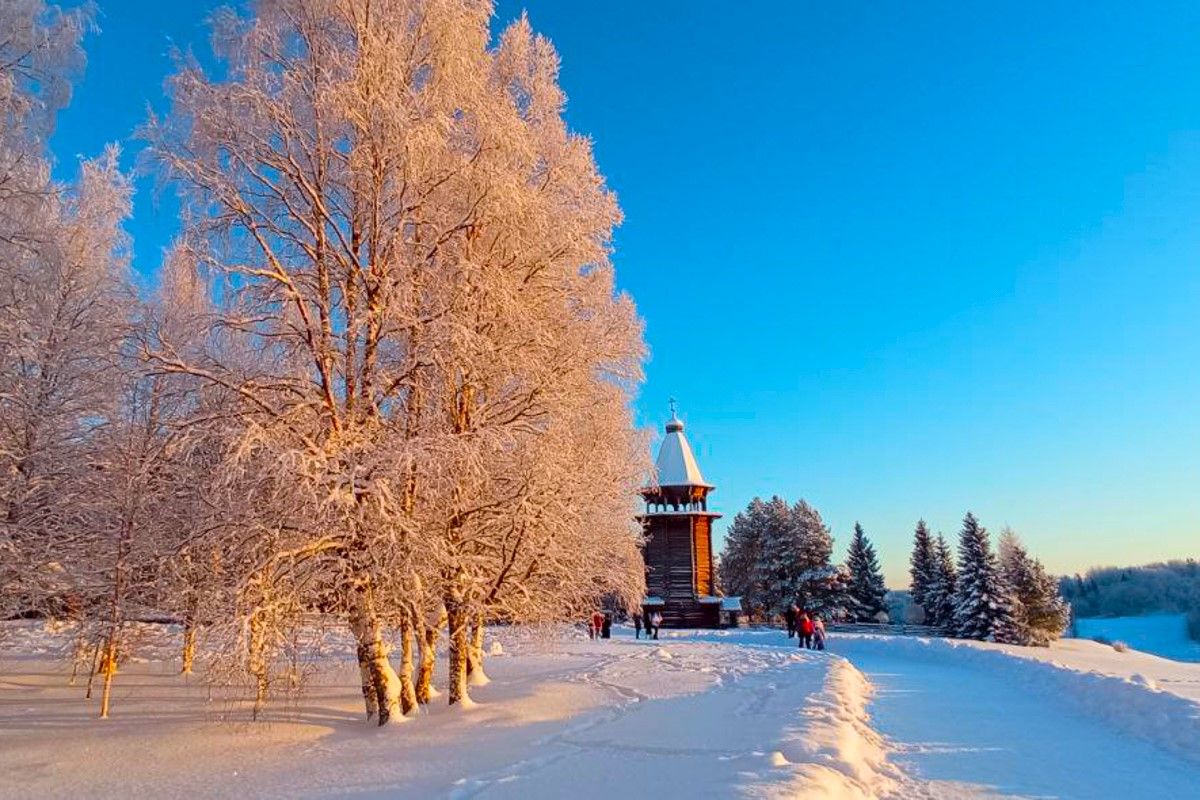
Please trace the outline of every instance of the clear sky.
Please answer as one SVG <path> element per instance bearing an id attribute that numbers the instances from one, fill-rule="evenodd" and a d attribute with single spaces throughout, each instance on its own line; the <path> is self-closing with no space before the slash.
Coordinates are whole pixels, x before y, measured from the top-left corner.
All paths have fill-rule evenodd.
<path id="1" fill-rule="evenodd" d="M 756 494 L 809 499 L 832 526 L 842 551 L 855 519 L 878 544 L 890 585 L 904 586 L 911 529 L 919 516 L 950 535 L 970 508 L 993 530 L 1010 524 L 1055 572 L 1200 554 L 1200 5 L 1192 1 L 1135 3 L 859 3 L 503 0 L 497 24 L 527 8 L 534 26 L 558 45 L 571 127 L 594 137 L 598 160 L 626 211 L 615 254 L 619 282 L 639 303 L 653 355 L 637 409 L 644 424 L 661 425 L 673 395 L 726 522 Z M 53 140 L 63 175 L 109 140 L 126 140 L 149 104 L 160 108 L 171 43 L 205 49 L 208 0 L 100 0 L 102 33 L 88 38 L 89 69 Z M 175 227 L 173 204 L 141 180 L 132 225 L 138 270 L 150 278 Z"/>

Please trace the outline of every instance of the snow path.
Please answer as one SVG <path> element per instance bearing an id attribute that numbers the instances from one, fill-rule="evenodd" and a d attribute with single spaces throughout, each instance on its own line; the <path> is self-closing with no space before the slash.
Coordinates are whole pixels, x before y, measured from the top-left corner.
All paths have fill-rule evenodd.
<path id="1" fill-rule="evenodd" d="M 1200 665 L 1173 662 L 1139 652 L 1120 654 L 1092 642 L 1064 641 L 1049 649 L 1021 648 L 951 640 L 834 635 L 830 642 L 830 655 L 847 658 L 874 686 L 873 698 L 867 709 L 872 729 L 887 740 L 887 757 L 899 778 L 882 795 L 903 800 L 967 798 L 1183 798 L 1200 797 Z M 780 632 L 759 630 L 677 634 L 686 637 L 739 642 L 748 647 L 794 647 Z"/>
<path id="2" fill-rule="evenodd" d="M 1020 682 L 1018 671 L 986 670 L 980 661 L 947 657 L 939 661 L 915 658 L 910 649 L 883 640 L 861 639 L 836 642 L 834 647 L 863 671 L 877 688 L 870 710 L 873 727 L 893 741 L 893 759 L 910 777 L 896 796 L 942 798 L 985 797 L 1090 798 L 1179 798 L 1200 796 L 1200 765 L 1104 724 L 1067 694 L 1044 691 L 1036 681 Z"/>
<path id="3" fill-rule="evenodd" d="M 820 751 L 812 746 L 812 726 L 845 715 L 842 686 L 828 686 L 827 670 L 834 665 L 822 655 L 774 648 L 754 648 L 697 642 L 648 644 L 616 640 L 607 646 L 618 649 L 573 679 L 608 692 L 612 703 L 604 710 L 536 742 L 538 756 L 460 780 L 451 798 L 558 797 L 569 785 L 572 798 L 731 796 L 784 797 L 803 792 L 805 796 L 869 797 L 886 779 L 834 745 Z M 842 731 L 842 739 L 857 745 L 856 736 L 865 731 L 865 723 L 860 730 Z M 823 701 L 831 714 L 818 713 Z M 833 744 L 837 736 L 820 738 Z"/>

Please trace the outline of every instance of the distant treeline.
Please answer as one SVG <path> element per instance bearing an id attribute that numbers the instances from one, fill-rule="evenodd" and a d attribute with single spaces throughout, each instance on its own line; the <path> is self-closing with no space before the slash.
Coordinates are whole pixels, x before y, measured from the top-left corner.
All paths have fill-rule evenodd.
<path id="1" fill-rule="evenodd" d="M 1189 635 L 1200 642 L 1200 561 L 1188 559 L 1135 567 L 1115 567 L 1093 568 L 1085 574 L 1065 577 L 1060 580 L 1061 595 L 1071 604 L 1075 617 L 1133 616 L 1154 613 L 1188 613 Z"/>

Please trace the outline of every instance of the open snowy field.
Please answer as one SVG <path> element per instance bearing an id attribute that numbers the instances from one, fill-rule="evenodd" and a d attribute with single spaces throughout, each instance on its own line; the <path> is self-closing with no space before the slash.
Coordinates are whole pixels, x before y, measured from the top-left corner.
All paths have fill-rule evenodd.
<path id="1" fill-rule="evenodd" d="M 0 795 L 5 797 L 222 796 L 317 797 L 737 797 L 1188 797 L 1200 781 L 1200 667 L 1072 639 L 1045 651 L 914 638 L 836 637 L 829 653 L 798 652 L 776 631 L 665 632 L 662 642 L 635 641 L 622 629 L 612 641 L 591 642 L 571 631 L 536 637 L 517 630 L 494 630 L 489 685 L 474 688 L 475 708 L 454 711 L 438 703 L 421 717 L 381 730 L 363 724 L 356 672 L 334 660 L 314 678 L 302 702 L 275 711 L 269 723 L 250 724 L 241 706 L 177 675 L 169 638 L 147 651 L 155 660 L 131 663 L 117 677 L 112 720 L 98 721 L 80 686 L 67 687 L 67 670 L 38 626 L 9 629 L 0 671 Z"/>
<path id="2" fill-rule="evenodd" d="M 1121 641 L 1135 649 L 1176 660 L 1200 662 L 1200 643 L 1188 638 L 1186 630 L 1186 617 L 1182 614 L 1156 614 L 1152 615 L 1106 618 L 1080 618 L 1075 621 L 1078 637 L 1082 639 L 1101 637 L 1110 641 Z"/>

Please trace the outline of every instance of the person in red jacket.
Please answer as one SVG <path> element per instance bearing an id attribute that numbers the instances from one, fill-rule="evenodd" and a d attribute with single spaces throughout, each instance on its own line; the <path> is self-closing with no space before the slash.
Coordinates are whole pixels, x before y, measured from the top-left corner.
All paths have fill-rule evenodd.
<path id="1" fill-rule="evenodd" d="M 813 646 L 814 624 L 807 612 L 802 612 L 798 623 L 799 643 L 799 647 L 809 649 Z"/>
<path id="2" fill-rule="evenodd" d="M 595 610 L 592 616 L 591 622 L 592 638 L 599 638 L 601 633 L 604 622 L 604 614 L 597 610 Z"/>

